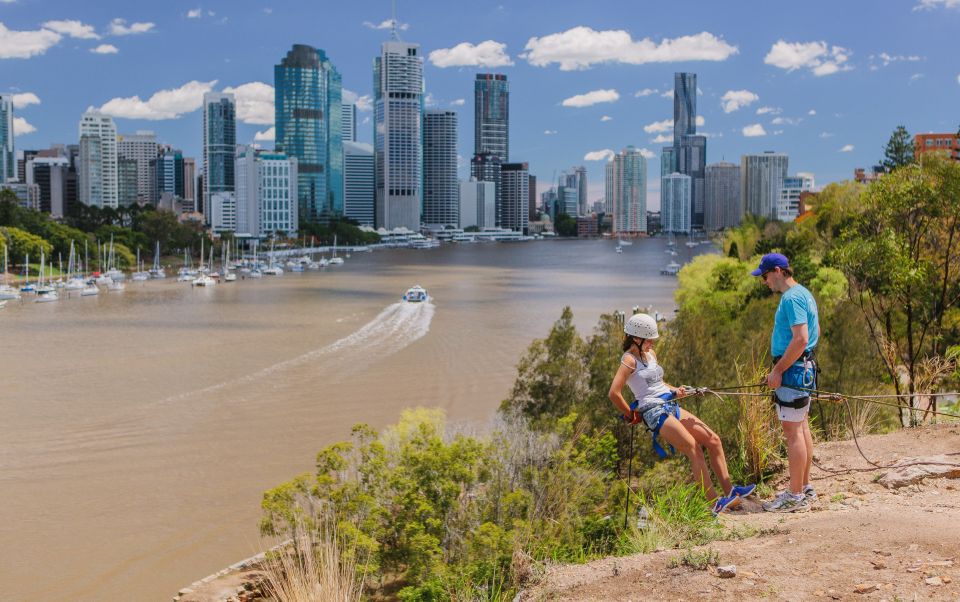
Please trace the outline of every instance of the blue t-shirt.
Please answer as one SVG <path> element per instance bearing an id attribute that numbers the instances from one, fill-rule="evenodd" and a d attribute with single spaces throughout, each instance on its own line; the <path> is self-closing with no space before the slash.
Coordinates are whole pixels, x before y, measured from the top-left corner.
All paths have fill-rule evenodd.
<path id="1" fill-rule="evenodd" d="M 818 344 L 819 336 L 818 309 L 815 299 L 808 289 L 798 284 L 793 286 L 783 293 L 777 310 L 771 340 L 772 355 L 775 357 L 782 356 L 786 350 L 793 337 L 792 326 L 807 323 L 809 339 L 806 348 L 807 352 Z"/>

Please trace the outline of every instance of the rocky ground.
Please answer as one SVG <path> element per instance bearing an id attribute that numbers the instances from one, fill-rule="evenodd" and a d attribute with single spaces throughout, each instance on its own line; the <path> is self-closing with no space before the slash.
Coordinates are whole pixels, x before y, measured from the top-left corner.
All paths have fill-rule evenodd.
<path id="1" fill-rule="evenodd" d="M 813 482 L 820 499 L 809 512 L 798 514 L 771 514 L 762 512 L 759 499 L 746 499 L 740 509 L 720 517 L 729 526 L 749 527 L 759 534 L 744 540 L 715 542 L 693 550 L 704 558 L 708 549 L 719 555 L 715 565 L 700 569 L 675 564 L 684 552 L 673 550 L 596 561 L 587 564 L 550 567 L 518 596 L 519 601 L 758 600 L 960 600 L 960 467 L 928 466 L 928 470 L 943 472 L 938 476 L 909 475 L 916 466 L 896 471 L 842 471 L 869 468 L 850 440 L 817 445 L 815 459 L 822 468 L 843 474 L 830 474 L 814 468 Z M 861 447 L 868 458 L 883 465 L 915 458 L 960 465 L 960 425 L 943 425 L 860 438 Z M 902 482 L 892 482 L 897 475 L 903 476 Z M 731 564 L 736 574 L 728 577 Z"/>

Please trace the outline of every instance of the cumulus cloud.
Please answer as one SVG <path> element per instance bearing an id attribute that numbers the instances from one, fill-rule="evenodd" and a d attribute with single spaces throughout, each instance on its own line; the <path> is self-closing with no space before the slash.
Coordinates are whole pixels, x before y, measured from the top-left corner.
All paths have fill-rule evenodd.
<path id="1" fill-rule="evenodd" d="M 255 141 L 274 141 L 276 136 L 275 128 L 276 127 L 272 126 L 266 130 L 256 132 L 254 138 Z"/>
<path id="2" fill-rule="evenodd" d="M 610 149 L 604 149 L 600 150 L 588 152 L 584 155 L 583 160 L 588 161 L 608 161 L 612 159 L 615 155 L 614 151 Z"/>
<path id="3" fill-rule="evenodd" d="M 660 95 L 661 98 L 671 98 L 674 96 L 674 92 L 675 91 L 667 89 L 669 90 L 664 90 Z"/>
<path id="4" fill-rule="evenodd" d="M 774 125 L 798 125 L 803 119 L 797 119 L 785 117 L 776 117 L 770 122 Z"/>
<path id="5" fill-rule="evenodd" d="M 721 98 L 721 105 L 725 113 L 731 113 L 749 105 L 759 100 L 759 96 L 755 93 L 747 90 L 728 90 Z"/>
<path id="6" fill-rule="evenodd" d="M 512 66 L 514 63 L 506 52 L 506 44 L 492 40 L 488 40 L 475 45 L 468 42 L 463 42 L 451 48 L 438 49 L 429 53 L 428 58 L 433 65 L 440 68 L 455 67 L 486 67 L 490 68 Z"/>
<path id="7" fill-rule="evenodd" d="M 116 36 L 135 35 L 150 32 L 156 25 L 151 22 L 137 22 L 127 25 L 126 19 L 116 18 L 110 22 L 110 33 Z"/>
<path id="8" fill-rule="evenodd" d="M 555 135 L 558 133 L 557 130 L 552 130 L 548 129 L 544 131 L 544 135 Z"/>
<path id="9" fill-rule="evenodd" d="M 93 26 L 85 24 L 78 20 L 53 20 L 43 23 L 42 27 L 60 34 L 80 39 L 100 39 L 100 35 L 97 35 Z"/>
<path id="10" fill-rule="evenodd" d="M 245 123 L 257 125 L 269 125 L 274 123 L 275 119 L 274 101 L 275 97 L 273 86 L 262 82 L 249 82 L 236 87 L 230 87 L 224 88 L 224 92 L 234 94 L 236 102 L 236 115 L 239 120 Z"/>
<path id="11" fill-rule="evenodd" d="M 648 38 L 635 41 L 626 30 L 610 30 L 598 31 L 581 25 L 565 31 L 541 37 L 531 37 L 525 47 L 525 52 L 520 56 L 534 66 L 545 67 L 555 63 L 564 71 L 586 69 L 596 64 L 609 63 L 641 64 L 704 60 L 709 61 L 722 61 L 737 53 L 738 49 L 711 33 L 707 32 L 670 39 L 664 39 L 658 44 Z"/>
<path id="12" fill-rule="evenodd" d="M 762 106 L 764 107 L 759 107 L 756 111 L 757 115 L 771 114 L 776 115 L 780 114 L 782 111 L 782 109 L 778 107 Z"/>
<path id="13" fill-rule="evenodd" d="M 851 152 L 854 150 L 854 146 L 850 144 L 847 144 L 840 148 L 838 152 Z"/>
<path id="14" fill-rule="evenodd" d="M 758 123 L 749 125 L 742 128 L 742 132 L 743 136 L 748 137 L 756 137 L 768 135 L 767 134 L 762 125 Z"/>
<path id="15" fill-rule="evenodd" d="M 33 93 L 28 92 L 26 93 L 18 93 L 12 95 L 12 102 L 15 109 L 21 109 L 28 106 L 36 104 L 41 104 L 41 101 L 37 95 Z"/>
<path id="16" fill-rule="evenodd" d="M 34 126 L 21 117 L 14 117 L 13 123 L 14 137 L 32 133 L 37 131 Z"/>
<path id="17" fill-rule="evenodd" d="M 119 52 L 118 48 L 110 44 L 102 44 L 90 49 L 90 53 L 103 54 L 115 54 Z"/>
<path id="18" fill-rule="evenodd" d="M 650 141 L 656 144 L 662 143 L 673 142 L 673 137 L 665 134 L 660 134 Z"/>
<path id="19" fill-rule="evenodd" d="M 636 97 L 644 97 L 659 93 L 658 89 L 649 88 L 645 88 L 638 91 L 633 95 Z"/>
<path id="20" fill-rule="evenodd" d="M 824 131 L 819 134 L 819 137 L 823 139 L 830 138 L 834 136 L 834 134 L 833 133 Z"/>
<path id="21" fill-rule="evenodd" d="M 351 90 L 343 89 L 342 92 L 342 102 L 356 105 L 358 111 L 368 111 L 372 110 L 372 97 L 369 95 L 364 95 L 360 96 Z"/>
<path id="22" fill-rule="evenodd" d="M 562 106 L 580 108 L 591 106 L 599 103 L 614 102 L 619 99 L 619 93 L 614 89 L 599 89 L 583 94 L 572 96 L 562 101 Z"/>
<path id="23" fill-rule="evenodd" d="M 932 10 L 939 7 L 947 8 L 948 9 L 960 7 L 960 0 L 919 0 L 918 4 L 914 6 L 913 11 L 924 10 Z"/>
<path id="24" fill-rule="evenodd" d="M 829 46 L 825 41 L 817 41 L 805 43 L 790 43 L 781 39 L 773 45 L 764 59 L 765 63 L 785 70 L 789 72 L 803 68 L 809 69 L 816 76 L 823 76 L 853 69 L 848 63 L 850 51 L 842 47 L 836 46 Z"/>
<path id="25" fill-rule="evenodd" d="M 601 122 L 605 122 L 613 120 L 612 116 L 604 115 L 600 118 Z"/>
<path id="26" fill-rule="evenodd" d="M 375 24 L 369 21 L 364 21 L 363 25 L 369 29 L 380 30 L 393 29 L 394 20 L 389 19 L 383 21 L 378 24 Z M 405 23 L 398 23 L 397 29 L 404 31 L 409 28 L 409 24 Z"/>
<path id="27" fill-rule="evenodd" d="M 808 115 L 813 116 L 817 114 L 817 113 L 815 109 L 812 109 L 808 111 Z"/>
<path id="28" fill-rule="evenodd" d="M 158 91 L 145 101 L 138 96 L 113 98 L 97 109 L 102 113 L 120 118 L 154 120 L 177 119 L 182 115 L 201 108 L 203 95 L 213 90 L 216 80 L 208 82 L 202 82 L 194 80 L 177 88 Z"/>
<path id="29" fill-rule="evenodd" d="M 882 67 L 886 67 L 895 62 L 918 62 L 923 60 L 923 57 L 916 55 L 892 55 L 886 52 L 882 52 L 876 55 L 870 55 L 869 59 L 880 63 Z"/>
<path id="30" fill-rule="evenodd" d="M 643 128 L 646 133 L 659 133 L 671 131 L 673 130 L 673 119 L 666 119 L 666 120 L 654 122 L 646 125 Z"/>
<path id="31" fill-rule="evenodd" d="M 641 148 L 639 151 L 642 156 L 647 159 L 652 159 L 656 157 L 656 154 L 649 150 L 645 148 Z"/>
<path id="32" fill-rule="evenodd" d="M 44 54 L 47 50 L 60 42 L 63 37 L 58 33 L 45 29 L 30 31 L 19 31 L 7 29 L 4 24 L 0 22 L 0 59 L 19 58 L 29 58 L 33 56 Z"/>
<path id="33" fill-rule="evenodd" d="M 192 19 L 202 18 L 202 8 L 195 8 L 197 9 L 192 9 L 187 12 L 186 17 Z"/>
<path id="34" fill-rule="evenodd" d="M 450 106 L 464 106 L 465 104 L 465 99 L 461 98 L 460 99 L 456 99 L 450 102 Z"/>

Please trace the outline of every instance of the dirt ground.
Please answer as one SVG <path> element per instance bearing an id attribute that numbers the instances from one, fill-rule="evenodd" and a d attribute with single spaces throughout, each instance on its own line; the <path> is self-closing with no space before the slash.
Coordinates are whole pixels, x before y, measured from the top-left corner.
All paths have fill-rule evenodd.
<path id="1" fill-rule="evenodd" d="M 713 568 L 701 571 L 685 566 L 670 568 L 670 561 L 683 553 L 677 549 L 597 561 L 586 564 L 551 567 L 517 597 L 520 602 L 545 601 L 745 600 L 762 599 L 789 600 L 960 600 L 960 479 L 932 478 L 897 489 L 888 489 L 873 481 L 887 471 L 855 472 L 832 476 L 814 467 L 812 479 L 820 497 L 810 512 L 795 514 L 772 514 L 761 511 L 759 498 L 745 499 L 741 509 L 722 515 L 724 524 L 755 527 L 761 534 L 745 540 L 714 542 L 696 549 L 710 548 L 719 554 L 719 566 L 736 565 L 736 576 L 722 579 Z M 950 462 L 960 463 L 960 425 L 944 425 L 859 438 L 865 455 L 883 466 L 902 459 L 947 454 Z M 851 440 L 817 445 L 814 460 L 825 469 L 836 471 L 868 467 Z"/>

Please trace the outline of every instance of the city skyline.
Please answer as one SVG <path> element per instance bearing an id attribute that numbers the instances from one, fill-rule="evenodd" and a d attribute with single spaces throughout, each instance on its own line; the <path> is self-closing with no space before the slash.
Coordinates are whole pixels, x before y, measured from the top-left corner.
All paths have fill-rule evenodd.
<path id="1" fill-rule="evenodd" d="M 476 73 L 504 73 L 511 81 L 511 155 L 529 163 L 542 191 L 554 183 L 553 173 L 583 163 L 588 167 L 589 203 L 602 197 L 604 159 L 630 145 L 646 150 L 649 160 L 658 160 L 664 137 L 671 136 L 673 73 L 698 73 L 697 113 L 705 119 L 696 129 L 710 137 L 708 162 L 737 161 L 741 155 L 773 150 L 788 154 L 796 170 L 816 173 L 819 185 L 852 177 L 853 167 L 868 167 L 878 161 L 888 134 L 901 121 L 913 133 L 956 130 L 960 70 L 951 61 L 946 39 L 960 22 L 960 10 L 952 3 L 918 0 L 877 7 L 867 2 L 822 6 L 832 17 L 824 20 L 816 9 L 789 19 L 701 3 L 686 3 L 699 19 L 691 25 L 644 26 L 668 14 L 666 7 L 646 6 L 636 19 L 622 19 L 623 3 L 601 2 L 590 13 L 572 14 L 547 4 L 483 7 L 465 4 L 448 17 L 427 5 L 400 5 L 399 37 L 423 48 L 427 107 L 458 111 L 459 177 L 467 177 L 474 142 L 471 97 Z M 52 143 L 76 143 L 75 125 L 88 106 L 112 115 L 121 135 L 147 129 L 157 132 L 158 141 L 184 150 L 184 156 L 200 158 L 200 99 L 209 90 L 232 92 L 237 96 L 238 143 L 258 142 L 269 150 L 273 113 L 272 64 L 297 42 L 323 49 L 342 73 L 345 99 L 358 102 L 358 141 L 372 142 L 370 60 L 389 36 L 389 5 L 324 7 L 326 20 L 312 19 L 285 7 L 256 3 L 132 7 L 111 2 L 80 8 L 56 1 L 39 7 L 28 0 L 0 4 L 0 62 L 6 71 L 0 94 L 15 96 L 18 128 L 17 150 L 47 148 Z M 659 178 L 649 178 L 650 208 L 659 206 Z M 854 32 L 866 13 L 875 25 Z"/>

